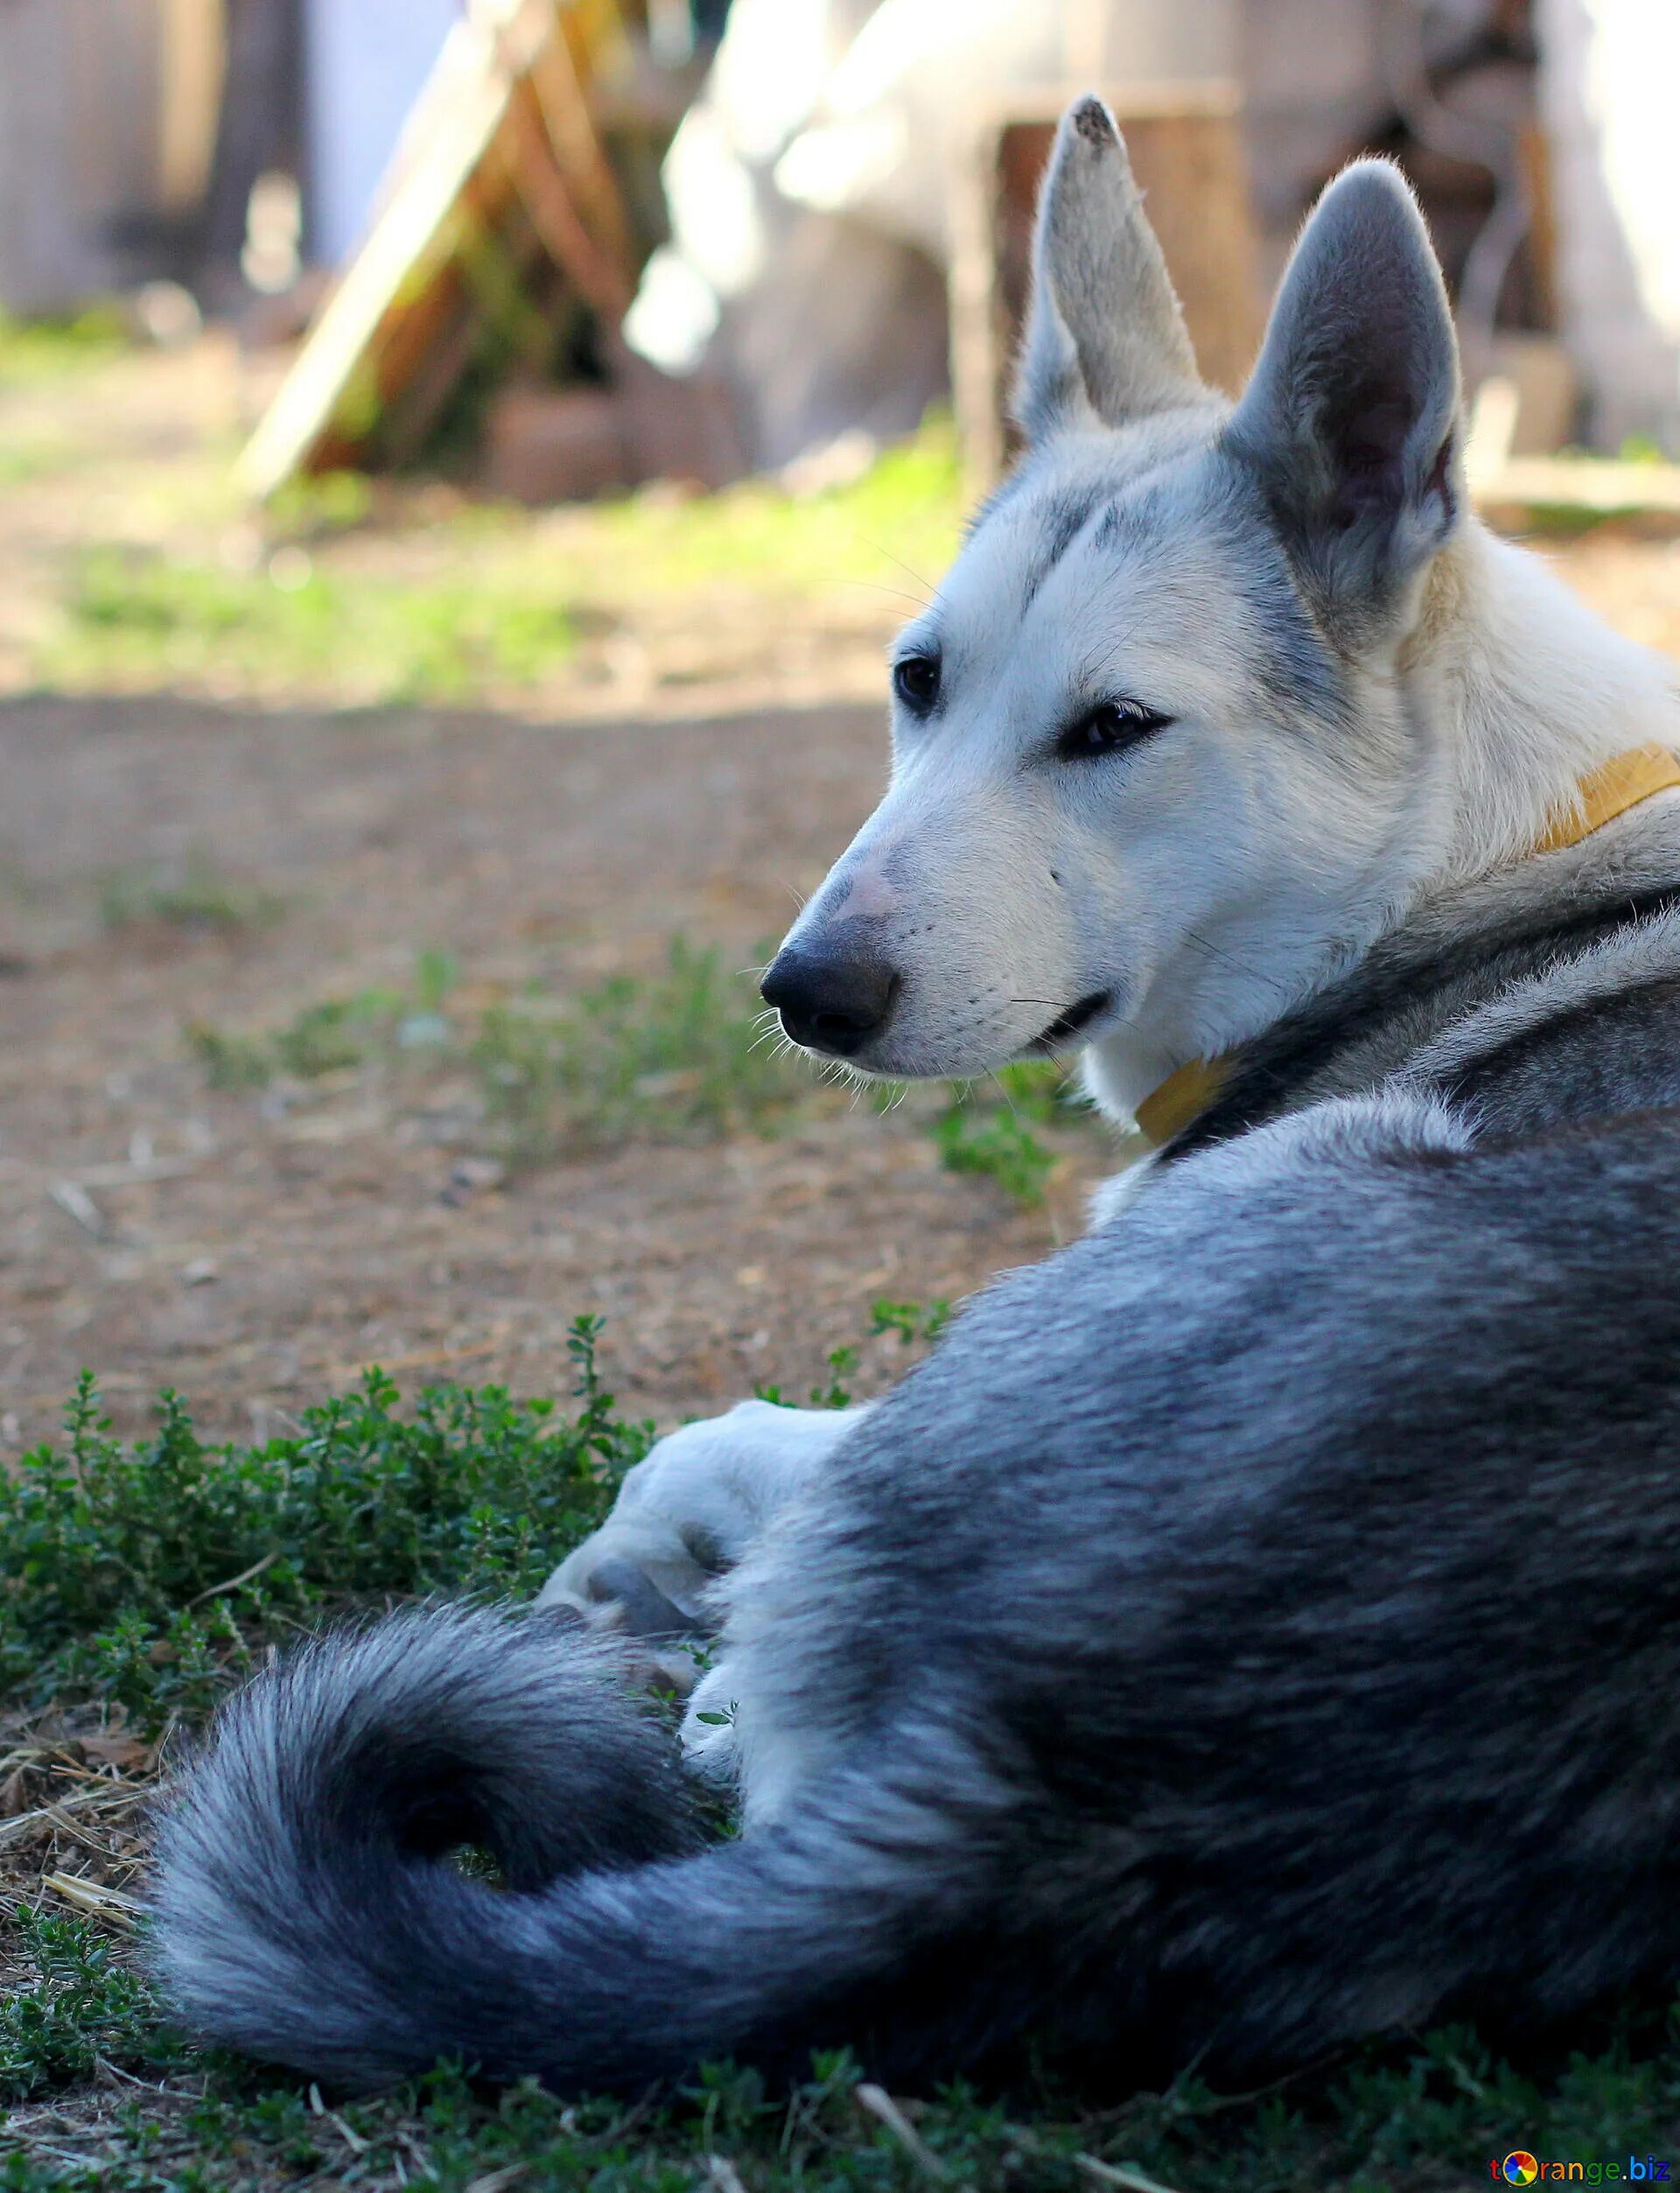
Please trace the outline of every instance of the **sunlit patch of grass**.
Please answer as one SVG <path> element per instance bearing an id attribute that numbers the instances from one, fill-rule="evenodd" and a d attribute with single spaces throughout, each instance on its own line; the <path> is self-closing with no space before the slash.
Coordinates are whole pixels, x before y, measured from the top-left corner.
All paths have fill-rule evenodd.
<path id="1" fill-rule="evenodd" d="M 0 489 L 23 486 L 37 480 L 55 476 L 76 466 L 83 459 L 74 445 L 60 435 L 46 431 L 10 434 L 0 438 Z"/>
<path id="2" fill-rule="evenodd" d="M 640 585 L 675 592 L 708 583 L 757 581 L 792 589 L 877 583 L 906 594 L 905 614 L 930 597 L 960 540 L 964 494 L 955 430 L 946 418 L 932 420 L 916 437 L 886 449 L 859 479 L 816 493 L 795 495 L 774 480 L 748 480 L 709 498 L 678 501 L 646 494 L 604 506 L 592 515 L 609 573 L 622 560 L 634 568 Z"/>
<path id="3" fill-rule="evenodd" d="M 66 555 L 28 641 L 29 674 L 38 684 L 69 691 L 178 690 L 259 702 L 297 699 L 333 706 L 514 702 L 550 692 L 579 675 L 579 634 L 637 631 L 692 597 L 697 619 L 718 597 L 797 605 L 803 630 L 842 613 L 846 630 L 914 612 L 930 598 L 960 538 L 962 498 L 955 437 L 948 421 L 935 421 L 845 483 L 797 494 L 774 480 L 747 480 L 712 496 L 677 497 L 657 488 L 598 504 L 538 512 L 461 501 L 452 491 L 342 473 L 290 487 L 261 513 L 242 509 L 230 480 L 231 450 L 201 445 L 191 463 L 145 472 L 145 511 Z M 0 445 L 0 487 L 82 458 L 80 452 L 29 441 L 21 426 Z M 596 683 L 607 672 L 587 649 L 581 665 Z"/>
<path id="4" fill-rule="evenodd" d="M 184 683 L 239 690 L 309 690 L 362 704 L 464 701 L 480 690 L 533 684 L 570 656 L 575 639 L 566 604 L 537 574 L 520 585 L 464 571 L 423 583 L 335 571 L 298 546 L 284 546 L 251 572 L 106 547 L 88 550 L 76 560 L 58 634 L 42 646 L 37 667 L 44 681 L 75 689 Z"/>
<path id="5" fill-rule="evenodd" d="M 120 307 L 96 304 L 73 316 L 34 319 L 11 316 L 0 310 L 0 389 L 49 382 L 71 372 L 109 360 L 131 346 L 131 336 Z"/>
<path id="6" fill-rule="evenodd" d="M 268 502 L 268 519 L 277 535 L 292 539 L 320 538 L 351 530 L 366 522 L 374 512 L 375 499 L 373 481 L 366 474 L 340 470 L 313 476 L 301 476 L 284 484 Z"/>

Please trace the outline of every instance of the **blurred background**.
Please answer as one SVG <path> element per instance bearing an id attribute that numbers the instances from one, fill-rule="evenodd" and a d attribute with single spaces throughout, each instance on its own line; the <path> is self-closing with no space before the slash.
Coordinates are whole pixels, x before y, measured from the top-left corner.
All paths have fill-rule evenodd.
<path id="1" fill-rule="evenodd" d="M 1005 403 L 1037 173 L 1067 95 L 1096 85 L 1120 114 L 1209 377 L 1239 385 L 1295 227 L 1325 179 L 1361 151 L 1392 154 L 1419 192 L 1454 288 L 1472 389 L 1471 480 L 1491 519 L 1536 541 L 1624 631 L 1680 653 L 1680 8 L 1670 0 L 0 0 L 0 1454 L 50 1426 L 80 1365 L 97 1364 L 117 1416 L 142 1422 L 160 1382 L 184 1386 L 212 1430 L 261 1434 L 369 1359 L 400 1376 L 552 1384 L 573 1314 L 607 1313 L 611 1371 L 632 1404 L 669 1418 L 774 1381 L 802 1396 L 848 1348 L 858 1391 L 889 1376 L 934 1305 L 1072 1231 L 1110 1149 L 1044 1072 L 908 1095 L 886 1118 L 774 1053 L 756 1025 L 750 975 L 874 797 L 883 770 L 881 648 L 952 554 L 966 502 L 1010 460 Z"/>
<path id="2" fill-rule="evenodd" d="M 66 603 L 63 567 L 21 571 L 0 613 L 0 677 L 262 683 L 359 698 L 454 677 L 474 688 L 592 681 L 631 701 L 681 673 L 612 611 L 615 537 L 727 565 L 729 520 L 715 508 L 686 523 L 551 530 L 592 566 L 559 663 L 548 663 L 536 614 L 417 648 L 358 610 L 357 668 L 336 657 L 323 578 L 334 559 L 267 553 L 304 529 L 326 536 L 509 509 L 664 508 L 751 478 L 806 503 L 857 487 L 895 449 L 981 491 L 1010 459 L 1006 389 L 1023 299 L 1032 199 L 1055 116 L 1072 88 L 1099 85 L 1121 116 L 1209 378 L 1240 386 L 1292 234 L 1322 184 L 1354 154 L 1380 150 L 1401 163 L 1424 205 L 1454 291 L 1473 398 L 1472 473 L 1484 506 L 1558 520 L 1674 513 L 1680 424 L 1680 150 L 1663 92 L 1680 72 L 1680 12 L 1667 0 L 0 0 L 0 291 L 8 390 L 0 481 L 59 480 L 61 511 L 92 457 L 178 459 L 151 479 L 150 534 L 110 505 Z M 185 575 L 214 522 L 222 586 L 197 618 Z M 234 583 L 260 566 L 295 609 L 241 614 Z M 512 534 L 485 523 L 464 568 L 482 580 Z M 751 639 L 693 625 L 688 644 L 739 659 Z M 788 674 L 805 636 L 776 629 L 774 654 Z M 794 543 L 766 537 L 758 550 L 773 570 Z M 172 499 L 182 526 L 158 541 Z"/>
<path id="3" fill-rule="evenodd" d="M 1680 172 L 1662 91 L 1680 55 L 1680 28 L 1665 0 L 5 0 L 0 10 L 0 302 L 15 316 L 64 315 L 120 295 L 142 333 L 178 342 L 206 314 L 269 349 L 318 320 L 311 347 L 246 466 L 256 489 L 349 462 L 379 470 L 430 462 L 541 502 L 663 477 L 709 481 L 820 455 L 843 436 L 903 434 L 955 381 L 963 433 L 988 459 L 983 321 L 1018 305 L 1019 238 L 1048 123 L 1069 86 L 1100 85 L 1130 126 L 1214 373 L 1236 378 L 1293 229 L 1320 186 L 1353 153 L 1378 149 L 1400 160 L 1426 206 L 1455 289 L 1475 377 L 1500 371 L 1516 386 L 1522 447 L 1674 445 L 1680 432 L 1680 245 L 1671 217 Z"/>

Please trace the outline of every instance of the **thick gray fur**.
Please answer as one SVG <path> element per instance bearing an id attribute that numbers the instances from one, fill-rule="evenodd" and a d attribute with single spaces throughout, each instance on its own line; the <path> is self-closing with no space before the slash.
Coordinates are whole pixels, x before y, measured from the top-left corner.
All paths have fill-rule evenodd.
<path id="1" fill-rule="evenodd" d="M 928 1362 L 883 1402 L 780 1442 L 768 1409 L 689 1428 L 654 1451 L 620 1515 L 560 1571 L 556 1594 L 720 1630 L 705 1696 L 725 1709 L 746 1830 L 720 1846 L 696 1841 L 674 1742 L 633 1702 L 612 1645 L 553 1618 L 422 1614 L 300 1654 L 231 1707 L 164 1832 L 157 1957 L 196 2031 L 348 2084 L 384 2080 L 455 2052 L 494 2077 L 627 2090 L 726 2055 L 798 2075 L 813 2049 L 851 2042 L 890 2077 L 948 2075 L 1033 2025 L 1102 2049 L 1110 2072 L 1243 2071 L 1446 2016 L 1547 2020 L 1680 1968 L 1680 824 L 1669 794 L 1562 852 L 1531 850 L 1574 777 L 1670 720 L 1669 692 L 1458 507 L 1456 369 L 1432 259 L 1398 183 L 1368 168 L 1337 186 L 1300 247 L 1254 388 L 1236 411 L 1149 413 L 1182 372 L 1116 150 L 1075 117 L 1064 131 L 1045 233 L 1076 202 L 1103 233 L 1046 248 L 1054 321 L 1026 375 L 1042 443 L 984 522 L 915 648 L 942 664 L 938 705 L 900 725 L 894 788 L 799 925 L 811 955 L 867 949 L 906 971 L 895 1014 L 859 1062 L 881 1070 L 971 1071 L 1032 1050 L 1052 1010 L 1100 991 L 1083 1031 L 1092 1088 L 1121 1114 L 1202 1041 L 1236 1055 L 1220 1101 L 1120 1188 L 1086 1239 L 977 1299 Z M 1054 742 L 1081 708 L 1189 664 L 1199 679 L 1135 752 L 1068 761 Z M 1153 364 L 1093 364 L 1102 254 L 1152 328 Z M 441 1854 L 461 1839 L 499 1851 L 508 1888 L 466 1880 Z"/>

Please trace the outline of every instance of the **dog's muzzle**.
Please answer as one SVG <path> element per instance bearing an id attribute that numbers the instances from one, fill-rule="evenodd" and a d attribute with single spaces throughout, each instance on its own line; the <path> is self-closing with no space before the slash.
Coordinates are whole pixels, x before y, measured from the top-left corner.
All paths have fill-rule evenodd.
<path id="1" fill-rule="evenodd" d="M 842 1058 L 854 1057 L 887 1027 L 902 984 L 899 971 L 881 958 L 833 956 L 789 946 L 779 953 L 761 982 L 761 995 L 778 1012 L 785 1034 L 802 1047 Z"/>

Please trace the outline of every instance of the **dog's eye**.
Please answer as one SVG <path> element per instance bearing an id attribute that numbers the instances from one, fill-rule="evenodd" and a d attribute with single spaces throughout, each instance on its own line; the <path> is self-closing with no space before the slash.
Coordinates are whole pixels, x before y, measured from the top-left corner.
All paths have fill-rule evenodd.
<path id="1" fill-rule="evenodd" d="M 936 655 L 912 655 L 900 659 L 892 669 L 892 686 L 900 702 L 915 715 L 925 715 L 932 709 L 938 698 L 941 681 L 941 660 Z"/>
<path id="2" fill-rule="evenodd" d="M 1074 724 L 1059 739 L 1057 751 L 1061 758 L 1074 760 L 1097 758 L 1121 751 L 1170 725 L 1172 719 L 1130 699 L 1102 703 Z"/>

